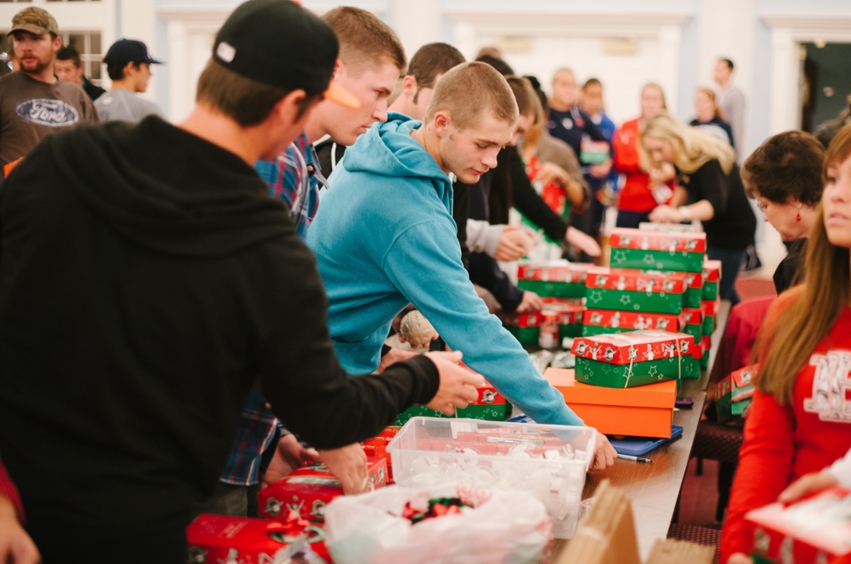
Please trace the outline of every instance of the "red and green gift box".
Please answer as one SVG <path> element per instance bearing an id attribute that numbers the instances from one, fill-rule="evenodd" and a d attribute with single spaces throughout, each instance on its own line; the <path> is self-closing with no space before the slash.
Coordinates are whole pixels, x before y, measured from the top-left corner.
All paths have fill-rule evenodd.
<path id="1" fill-rule="evenodd" d="M 706 248 L 706 240 L 705 233 L 670 233 L 647 231 L 636 229 L 617 228 L 613 230 L 610 238 L 611 250 L 610 264 L 614 267 L 625 268 L 663 270 L 698 273 L 702 273 Z"/>
<path id="2" fill-rule="evenodd" d="M 851 499 L 851 490 L 839 487 L 831 487 L 789 505 L 778 502 L 748 512 L 744 517 L 753 536 L 752 553 L 757 561 L 773 563 L 818 564 L 851 564 L 851 521 L 848 516 Z"/>
<path id="3" fill-rule="evenodd" d="M 575 300 L 551 297 L 542 298 L 544 305 L 544 310 L 554 311 L 558 314 L 559 334 L 560 339 L 576 337 L 582 335 L 585 306 L 576 304 Z"/>
<path id="4" fill-rule="evenodd" d="M 702 331 L 705 336 L 711 336 L 717 326 L 717 317 L 719 313 L 721 305 L 721 300 L 719 298 L 709 301 L 705 300 L 701 302 L 701 311 L 703 318 L 703 324 Z"/>
<path id="5" fill-rule="evenodd" d="M 716 410 L 719 423 L 742 415 L 752 401 L 750 396 L 743 399 L 742 395 L 746 395 L 754 390 L 753 379 L 757 371 L 757 366 L 752 365 L 733 372 L 716 383 Z"/>
<path id="6" fill-rule="evenodd" d="M 654 330 L 674 332 L 679 332 L 679 319 L 676 315 L 668 314 L 658 314 L 629 311 L 603 310 L 590 309 L 585 312 L 583 330 L 583 336 L 590 336 L 646 330 Z"/>
<path id="7" fill-rule="evenodd" d="M 695 308 L 684 308 L 680 317 L 682 328 L 682 332 L 693 336 L 696 343 L 700 344 L 703 334 L 702 315 L 700 307 Z M 702 354 L 699 346 L 695 348 L 695 356 L 698 357 Z"/>
<path id="8" fill-rule="evenodd" d="M 555 260 L 553 261 L 533 261 L 521 263 L 518 268 L 518 287 L 535 293 L 542 297 L 580 298 L 585 297 L 585 285 L 586 273 L 591 265 L 580 263 L 570 263 L 564 260 Z"/>
<path id="9" fill-rule="evenodd" d="M 665 380 L 700 377 L 693 351 L 695 344 L 691 335 L 658 331 L 638 331 L 634 332 L 577 338 L 574 342 L 572 351 L 576 358 L 575 372 L 577 381 L 593 385 L 614 388 L 623 388 L 650 384 Z"/>
<path id="10" fill-rule="evenodd" d="M 195 564 L 219 564 L 223 563 L 258 564 L 301 562 L 307 564 L 330 561 L 330 556 L 324 544 L 325 534 L 321 528 L 293 514 L 285 523 L 263 519 L 237 517 L 207 514 L 201 514 L 186 529 L 188 551 L 187 562 Z"/>
<path id="11" fill-rule="evenodd" d="M 683 295 L 684 305 L 685 308 L 700 308 L 703 297 L 703 273 L 686 273 L 685 283 L 686 287 Z"/>
<path id="12" fill-rule="evenodd" d="M 703 262 L 703 299 L 708 301 L 717 300 L 719 295 L 718 292 L 718 284 L 721 280 L 721 260 L 706 260 Z"/>
<path id="13" fill-rule="evenodd" d="M 539 340 L 540 326 L 543 321 L 543 315 L 539 312 L 531 313 L 512 313 L 503 315 L 502 318 L 503 325 L 518 341 L 522 345 L 537 345 Z"/>
<path id="14" fill-rule="evenodd" d="M 708 369 L 709 362 L 709 358 L 711 346 L 711 336 L 704 334 L 702 339 L 700 348 L 701 352 L 700 368 L 704 370 Z"/>
<path id="15" fill-rule="evenodd" d="M 277 482 L 261 490 L 258 495 L 258 510 L 259 516 L 275 520 L 288 519 L 293 511 L 301 519 L 305 519 L 313 523 L 324 524 L 325 508 L 331 501 L 342 494 L 342 488 L 338 479 L 323 464 L 312 464 L 295 470 Z M 386 460 L 378 458 L 368 458 L 368 486 L 370 491 L 387 485 L 387 467 Z"/>
<path id="16" fill-rule="evenodd" d="M 587 276 L 587 291 L 586 306 L 590 309 L 605 309 L 649 313 L 680 314 L 683 307 L 683 296 L 685 289 L 685 273 L 642 271 L 601 267 L 589 268 Z"/>
<path id="17" fill-rule="evenodd" d="M 496 391 L 492 385 L 485 383 L 485 385 L 478 388 L 478 399 L 465 408 L 456 408 L 456 414 L 451 417 L 495 421 L 503 421 L 510 417 L 511 411 L 511 405 L 502 394 Z M 402 426 L 410 419 L 417 416 L 444 418 L 450 417 L 440 412 L 421 405 L 416 405 L 407 409 L 397 416 L 394 425 Z"/>

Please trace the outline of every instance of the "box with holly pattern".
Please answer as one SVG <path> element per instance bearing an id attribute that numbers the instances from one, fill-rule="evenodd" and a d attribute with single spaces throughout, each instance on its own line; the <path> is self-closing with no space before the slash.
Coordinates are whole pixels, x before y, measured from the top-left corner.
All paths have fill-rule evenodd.
<path id="1" fill-rule="evenodd" d="M 613 230 L 610 238 L 611 250 L 611 258 L 610 263 L 612 267 L 702 273 L 706 248 L 706 233 L 669 233 L 646 231 L 635 229 L 618 228 Z"/>
<path id="2" fill-rule="evenodd" d="M 585 296 L 585 286 L 586 272 L 591 265 L 580 263 L 571 263 L 565 260 L 555 260 L 553 261 L 533 261 L 521 263 L 518 267 L 518 287 L 535 293 L 542 297 L 581 298 Z"/>
<path id="3" fill-rule="evenodd" d="M 605 387 L 620 388 L 644 385 L 666 380 L 700 377 L 693 351 L 695 344 L 691 335 L 658 331 L 639 331 L 633 332 L 578 338 L 574 341 L 572 351 L 576 358 L 576 381 Z"/>
<path id="4" fill-rule="evenodd" d="M 595 267 L 588 270 L 586 306 L 590 309 L 602 309 L 679 315 L 683 307 L 683 296 L 685 289 L 685 273 L 643 271 L 602 267 Z"/>
<path id="5" fill-rule="evenodd" d="M 673 332 L 679 332 L 679 317 L 671 314 L 663 314 L 645 313 L 630 311 L 602 310 L 590 309 L 585 312 L 582 336 L 589 336 L 646 330 L 655 330 Z"/>

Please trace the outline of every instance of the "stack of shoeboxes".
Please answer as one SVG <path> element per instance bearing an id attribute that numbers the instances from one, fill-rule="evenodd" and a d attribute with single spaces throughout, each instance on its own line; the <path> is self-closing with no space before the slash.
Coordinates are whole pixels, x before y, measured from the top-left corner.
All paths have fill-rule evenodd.
<path id="1" fill-rule="evenodd" d="M 583 316 L 585 309 L 583 304 L 586 291 L 586 273 L 592 265 L 577 263 L 570 263 L 564 260 L 530 261 L 521 263 L 518 268 L 518 287 L 524 290 L 531 291 L 543 298 L 544 308 L 540 313 L 514 313 L 504 315 L 502 319 L 505 327 L 523 346 L 536 346 L 540 344 L 546 348 L 556 348 L 564 338 L 580 336 L 582 330 Z"/>

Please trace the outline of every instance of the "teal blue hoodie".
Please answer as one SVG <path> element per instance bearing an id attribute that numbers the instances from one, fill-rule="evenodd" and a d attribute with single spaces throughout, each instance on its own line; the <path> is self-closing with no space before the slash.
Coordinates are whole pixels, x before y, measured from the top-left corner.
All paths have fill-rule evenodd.
<path id="1" fill-rule="evenodd" d="M 340 363 L 352 375 L 372 372 L 379 366 L 381 349 L 395 315 L 410 303 L 424 314 L 451 349 L 463 351 L 465 364 L 485 376 L 496 389 L 538 423 L 581 425 L 582 421 L 565 404 L 563 396 L 538 374 L 525 351 L 478 297 L 462 263 L 455 223 L 451 215 L 453 192 L 451 182 L 432 157 L 409 133 L 422 124 L 400 114 L 390 114 L 388 122 L 375 125 L 349 149 L 329 180 L 330 190 L 324 195 L 306 240 L 315 254 L 330 303 L 328 324 Z"/>

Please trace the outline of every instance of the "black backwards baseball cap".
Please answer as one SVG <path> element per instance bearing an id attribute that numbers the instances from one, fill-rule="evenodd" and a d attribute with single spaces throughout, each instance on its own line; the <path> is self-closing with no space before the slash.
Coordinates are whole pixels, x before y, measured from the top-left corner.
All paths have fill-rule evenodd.
<path id="1" fill-rule="evenodd" d="M 114 63 L 122 64 L 135 63 L 163 64 L 162 62 L 154 59 L 149 55 L 147 47 L 142 41 L 126 39 L 121 39 L 112 44 L 102 62 L 109 64 Z"/>
<path id="2" fill-rule="evenodd" d="M 350 108 L 361 107 L 356 98 L 331 80 L 339 50 L 339 42 L 333 30 L 321 19 L 289 0 L 249 0 L 236 8 L 218 32 L 213 49 L 213 57 L 218 63 L 241 76 L 290 91 L 301 89 L 311 95 L 324 94 L 324 98 Z"/>

